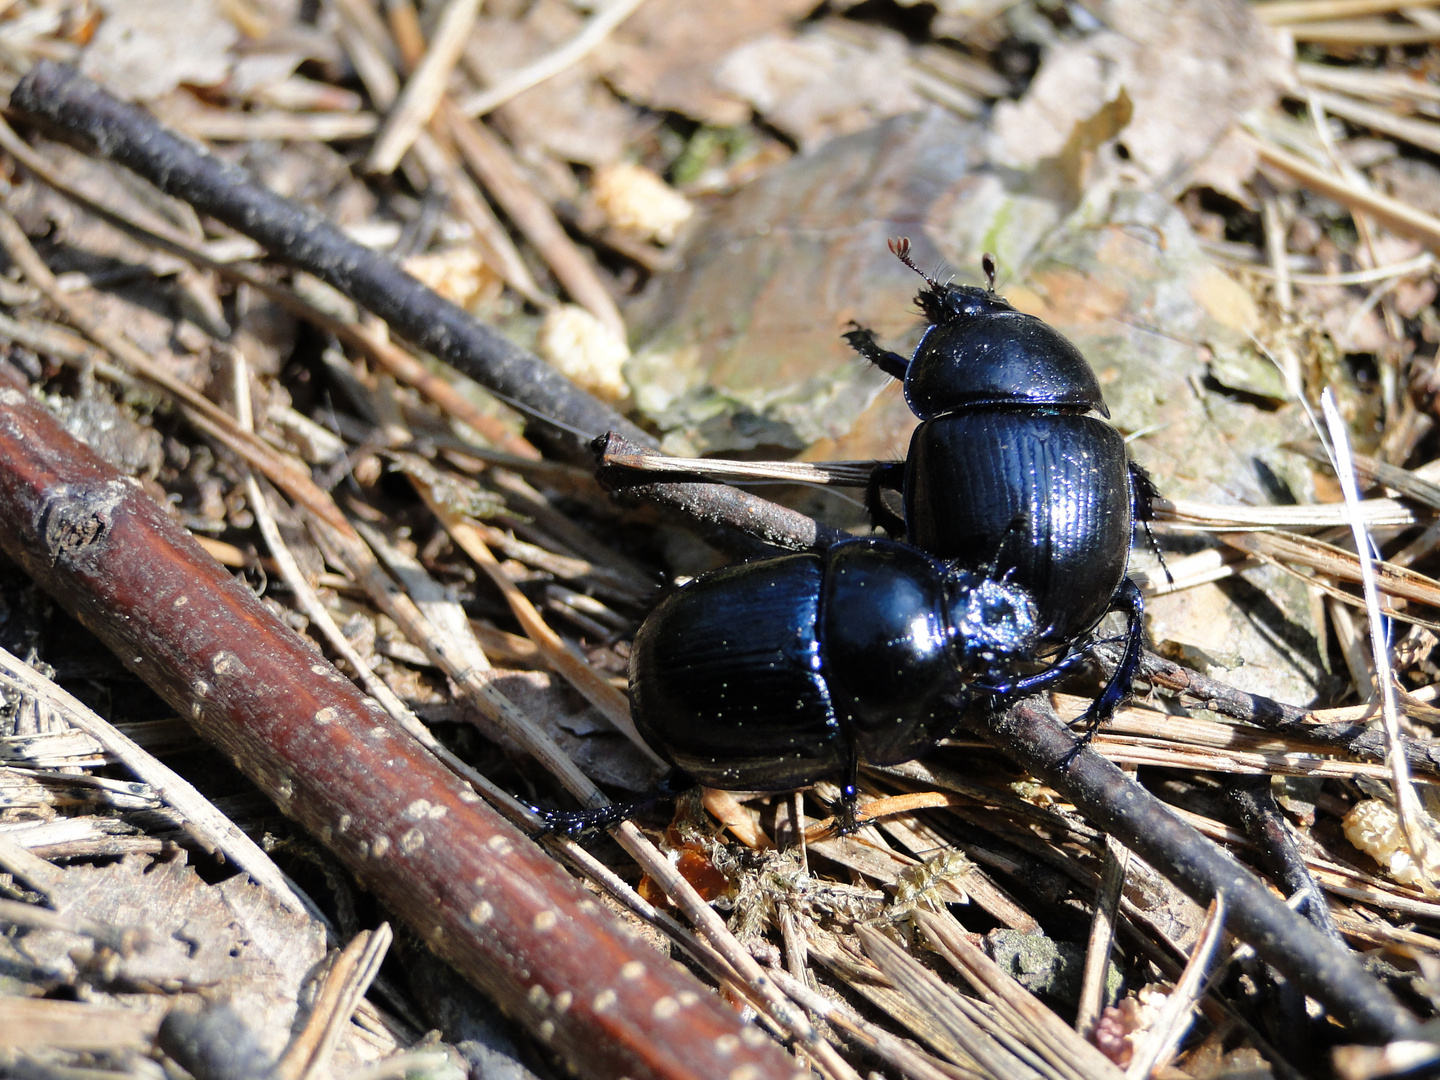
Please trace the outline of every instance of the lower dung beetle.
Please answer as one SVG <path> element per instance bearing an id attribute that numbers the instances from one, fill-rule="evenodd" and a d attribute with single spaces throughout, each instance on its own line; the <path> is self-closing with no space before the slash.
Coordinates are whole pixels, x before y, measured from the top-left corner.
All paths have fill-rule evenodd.
<path id="1" fill-rule="evenodd" d="M 654 610 L 638 632 L 630 657 L 632 714 L 644 740 L 678 771 L 654 797 L 672 794 L 686 781 L 731 790 L 785 790 L 836 774 L 844 776 L 839 814 L 842 828 L 853 827 L 857 766 L 896 764 L 916 757 L 953 730 L 974 694 L 999 695 L 1034 691 L 1058 677 L 1076 661 L 1072 655 L 1031 676 L 1016 678 L 1016 670 L 1034 659 L 1041 629 L 1035 602 L 1024 588 L 991 574 L 968 570 L 891 539 L 859 538 L 834 545 L 823 554 L 798 554 L 741 563 L 710 572 L 677 590 Z M 612 824 L 653 800 L 649 798 L 580 813 L 543 811 L 551 828 L 572 832 Z"/>
<path id="2" fill-rule="evenodd" d="M 630 676 L 633 715 L 644 739 L 685 774 L 710 787 L 782 791 L 843 771 L 850 799 L 858 763 L 893 764 L 914 758 L 953 728 L 975 685 L 1002 687 L 1019 662 L 1033 655 L 1037 629 L 1035 605 L 1025 592 L 1012 584 L 945 564 L 908 545 L 881 539 L 858 539 L 837 544 L 822 555 L 800 554 L 737 564 L 705 575 L 670 596 L 645 621 L 632 648 Z"/>

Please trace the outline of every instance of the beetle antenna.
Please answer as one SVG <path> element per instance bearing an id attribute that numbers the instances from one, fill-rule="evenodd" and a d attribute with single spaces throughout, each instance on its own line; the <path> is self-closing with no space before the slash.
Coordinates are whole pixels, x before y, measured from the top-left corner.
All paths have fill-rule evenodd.
<path id="1" fill-rule="evenodd" d="M 922 270 L 916 265 L 911 256 L 911 242 L 909 237 L 891 238 L 887 243 L 892 253 L 905 265 L 924 279 L 931 288 L 938 291 L 942 290 L 943 286 L 936 280 Z"/>
<path id="2" fill-rule="evenodd" d="M 992 557 L 977 567 L 977 571 L 983 578 L 1008 583 L 1018 568 L 1013 564 L 1007 565 L 1002 574 L 1000 569 L 1003 556 L 1012 541 L 1025 539 L 1025 533 L 1030 524 L 1030 516 L 1022 510 L 1013 517 L 995 547 Z"/>
<path id="3" fill-rule="evenodd" d="M 597 436 L 592 432 L 587 432 L 536 409 L 515 398 L 498 391 L 487 388 L 487 393 L 511 408 L 543 423 L 570 434 L 585 442 L 593 440 Z"/>
<path id="4" fill-rule="evenodd" d="M 987 252 L 982 255 L 982 269 L 987 279 L 987 289 L 992 295 L 995 291 L 996 271 L 996 260 L 992 253 Z"/>

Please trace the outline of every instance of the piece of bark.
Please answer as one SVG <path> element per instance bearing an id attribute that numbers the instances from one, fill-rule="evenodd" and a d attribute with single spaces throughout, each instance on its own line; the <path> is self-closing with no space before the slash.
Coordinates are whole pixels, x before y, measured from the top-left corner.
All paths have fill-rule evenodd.
<path id="1" fill-rule="evenodd" d="M 0 547 L 294 818 L 325 845 L 428 944 L 584 1077 L 650 1077 L 795 1076 L 796 1064 L 688 974 L 633 937 L 542 850 L 492 810 L 218 565 L 144 493 L 67 434 L 23 390 L 0 388 Z"/>

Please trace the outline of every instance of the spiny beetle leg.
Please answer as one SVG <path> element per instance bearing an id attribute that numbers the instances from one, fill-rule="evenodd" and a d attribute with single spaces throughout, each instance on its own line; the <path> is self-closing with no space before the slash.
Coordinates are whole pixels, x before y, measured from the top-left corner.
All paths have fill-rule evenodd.
<path id="1" fill-rule="evenodd" d="M 671 770 L 649 791 L 635 798 L 583 810 L 569 811 L 533 806 L 528 807 L 543 820 L 544 826 L 531 836 L 537 840 L 550 835 L 556 835 L 574 838 L 599 830 L 610 828 L 662 801 L 671 799 L 693 785 L 693 780 L 678 770 Z"/>
<path id="2" fill-rule="evenodd" d="M 1129 694 L 1140 663 L 1144 639 L 1143 624 L 1144 602 L 1142 594 L 1134 582 L 1125 578 L 1115 596 L 1115 607 L 1128 609 L 1125 648 L 1113 675 L 1100 695 L 1077 721 L 1082 733 L 1076 750 L 1088 744 L 1101 724 L 1109 720 L 1122 700 Z"/>
<path id="3" fill-rule="evenodd" d="M 874 466 L 866 489 L 865 504 L 874 526 L 885 530 L 888 535 L 895 537 L 906 535 L 906 527 L 904 519 L 892 511 L 883 498 L 883 490 L 902 491 L 905 473 L 905 463 L 885 463 Z"/>
<path id="4" fill-rule="evenodd" d="M 1131 460 L 1128 464 L 1132 497 L 1132 510 L 1134 519 L 1145 533 L 1148 545 L 1164 571 L 1168 582 L 1173 585 L 1174 581 L 1153 533 L 1150 523 L 1154 520 L 1154 500 L 1159 498 L 1159 492 L 1147 470 Z"/>
<path id="5" fill-rule="evenodd" d="M 873 331 L 851 322 L 853 329 L 842 335 L 849 345 L 865 359 L 874 364 L 887 374 L 896 379 L 903 380 L 910 361 L 900 354 L 882 348 L 876 340 Z"/>

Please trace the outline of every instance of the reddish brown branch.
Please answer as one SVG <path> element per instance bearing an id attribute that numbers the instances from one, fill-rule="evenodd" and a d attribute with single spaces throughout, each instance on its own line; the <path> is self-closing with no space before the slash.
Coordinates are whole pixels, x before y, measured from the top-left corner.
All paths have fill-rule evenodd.
<path id="1" fill-rule="evenodd" d="M 22 391 L 0 387 L 0 547 L 229 757 L 287 813 L 321 841 L 425 941 L 582 1075 L 646 1077 L 794 1076 L 796 1064 L 690 976 L 631 936 L 544 852 L 500 817 L 226 573 L 142 491 L 69 436 Z"/>

